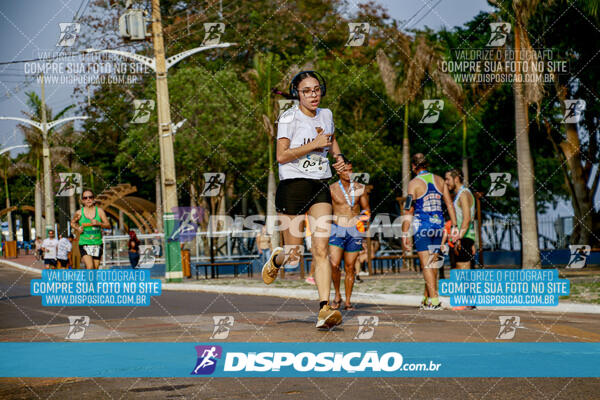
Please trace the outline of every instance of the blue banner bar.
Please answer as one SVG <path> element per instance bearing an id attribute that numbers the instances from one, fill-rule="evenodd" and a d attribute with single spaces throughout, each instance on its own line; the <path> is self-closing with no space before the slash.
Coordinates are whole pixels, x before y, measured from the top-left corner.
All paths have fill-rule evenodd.
<path id="1" fill-rule="evenodd" d="M 373 342 L 351 343 L 243 343 L 236 342 L 194 343 L 50 343 L 42 342 L 20 343 L 0 343 L 1 354 L 0 377 L 267 377 L 600 377 L 600 370 L 597 363 L 600 358 L 600 343 L 379 343 Z"/>

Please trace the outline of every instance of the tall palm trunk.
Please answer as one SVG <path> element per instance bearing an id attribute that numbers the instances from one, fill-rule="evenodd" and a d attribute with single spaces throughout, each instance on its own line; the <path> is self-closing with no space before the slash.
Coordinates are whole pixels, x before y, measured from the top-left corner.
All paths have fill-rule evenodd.
<path id="1" fill-rule="evenodd" d="M 196 191 L 194 182 L 190 182 L 190 206 L 192 207 L 196 207 L 197 205 L 196 195 Z"/>
<path id="2" fill-rule="evenodd" d="M 468 185 L 469 179 L 468 161 L 467 150 L 467 143 L 466 145 L 467 137 L 467 130 L 466 115 L 463 115 L 462 120 L 463 135 L 462 140 L 462 171 L 465 185 Z"/>
<path id="3" fill-rule="evenodd" d="M 403 134 L 402 155 L 402 192 L 404 197 L 406 197 L 408 193 L 408 186 L 410 179 L 410 147 L 408 131 L 409 104 L 408 100 L 405 105 L 404 116 L 404 130 Z"/>
<path id="4" fill-rule="evenodd" d="M 39 158 L 37 158 L 36 165 L 36 171 L 35 194 L 35 224 L 36 236 L 42 237 L 43 228 L 42 213 L 43 205 L 42 184 L 40 174 L 40 165 Z"/>
<path id="5" fill-rule="evenodd" d="M 275 203 L 275 199 L 276 185 L 274 172 L 273 165 L 273 140 L 269 136 L 269 172 L 268 177 L 267 200 L 267 227 L 268 231 L 272 234 L 271 238 L 271 242 L 272 248 L 277 248 L 280 244 L 279 235 L 273 232 L 275 221 L 276 214 Z"/>
<path id="6" fill-rule="evenodd" d="M 540 258 L 537 225 L 536 207 L 534 183 L 534 170 L 529 141 L 529 129 L 527 104 L 524 97 L 521 68 L 521 63 L 517 62 L 514 83 L 516 145 L 518 163 L 517 167 L 520 204 L 522 247 L 522 268 L 536 268 L 540 266 Z M 521 37 L 523 33 L 521 25 L 516 22 L 514 31 L 515 41 L 515 60 L 521 60 Z"/>
<path id="7" fill-rule="evenodd" d="M 573 232 L 574 236 L 579 236 L 573 238 L 577 244 L 590 244 L 593 227 L 593 208 L 592 193 L 588 188 L 582 165 L 580 141 L 576 124 L 566 124 L 566 140 L 559 144 L 564 152 L 571 175 L 575 197 L 572 201 L 577 202 L 577 207 L 574 207 L 576 219 L 573 223 Z"/>

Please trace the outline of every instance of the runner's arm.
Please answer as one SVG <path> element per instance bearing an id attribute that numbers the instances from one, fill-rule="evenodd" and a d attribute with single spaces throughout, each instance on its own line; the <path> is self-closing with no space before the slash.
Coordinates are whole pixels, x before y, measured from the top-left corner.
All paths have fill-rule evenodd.
<path id="1" fill-rule="evenodd" d="M 332 145 L 331 147 L 332 153 L 336 161 L 333 165 L 334 169 L 338 172 L 338 174 L 342 172 L 344 168 L 345 164 L 344 160 L 343 159 L 341 150 L 336 138 L 334 134 L 332 141 Z"/>
<path id="2" fill-rule="evenodd" d="M 79 222 L 78 222 L 81 216 L 81 211 L 79 210 L 77 211 L 76 211 L 71 221 L 71 227 L 75 230 L 81 233 L 83 227 L 79 225 Z"/>
<path id="3" fill-rule="evenodd" d="M 405 216 L 402 220 L 402 242 L 404 246 L 407 250 L 411 247 L 410 244 L 409 229 L 412 222 L 413 217 L 414 213 L 414 206 L 411 204 L 411 208 L 407 210 L 404 215 Z M 415 187 L 415 183 L 409 182 L 407 194 L 412 196 L 413 198 L 417 198 Z"/>
<path id="4" fill-rule="evenodd" d="M 102 208 L 98 208 L 98 213 L 101 219 L 101 225 L 100 223 L 101 228 L 106 229 L 111 228 L 110 222 L 109 222 L 105 212 Z"/>
<path id="5" fill-rule="evenodd" d="M 452 222 L 452 226 L 456 227 L 457 223 L 456 215 L 450 194 L 449 190 L 445 182 L 440 177 L 440 179 L 443 183 L 443 189 L 442 196 L 443 194 L 443 199 L 447 208 L 450 218 Z M 452 231 L 451 234 L 452 236 Z"/>
<path id="6" fill-rule="evenodd" d="M 458 236 L 459 240 L 463 238 L 467 231 L 471 220 L 470 209 L 468 203 L 468 197 L 464 191 L 459 198 L 459 204 L 462 212 L 463 218 Z"/>
<path id="7" fill-rule="evenodd" d="M 286 138 L 279 138 L 277 142 L 276 156 L 278 163 L 283 164 L 290 162 L 302 157 L 307 154 L 318 149 L 324 146 L 317 146 L 317 140 L 315 140 L 299 147 L 294 148 L 290 148 L 290 139 Z"/>
<path id="8" fill-rule="evenodd" d="M 366 185 L 363 185 L 363 193 L 361 194 L 359 202 L 360 202 L 360 206 L 362 211 L 368 211 L 370 214 L 369 196 L 366 190 Z"/>

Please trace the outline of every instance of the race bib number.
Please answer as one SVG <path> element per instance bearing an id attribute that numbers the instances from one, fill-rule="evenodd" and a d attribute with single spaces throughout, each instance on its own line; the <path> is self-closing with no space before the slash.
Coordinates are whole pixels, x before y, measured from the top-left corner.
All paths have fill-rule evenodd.
<path id="1" fill-rule="evenodd" d="M 100 251 L 100 246 L 98 245 L 83 245 L 84 249 L 87 255 L 94 257 L 99 257 Z"/>
<path id="2" fill-rule="evenodd" d="M 325 168 L 325 164 L 327 160 L 326 158 L 316 154 L 308 154 L 306 157 L 299 159 L 299 168 L 304 172 L 309 173 L 322 172 Z"/>

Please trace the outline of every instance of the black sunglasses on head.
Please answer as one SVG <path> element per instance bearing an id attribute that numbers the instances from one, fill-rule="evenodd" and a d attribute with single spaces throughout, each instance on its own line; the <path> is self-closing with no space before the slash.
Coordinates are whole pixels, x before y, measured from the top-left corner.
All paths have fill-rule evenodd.
<path id="1" fill-rule="evenodd" d="M 92 199 L 95 197 L 93 196 L 83 196 L 82 198 L 83 200 Z"/>

